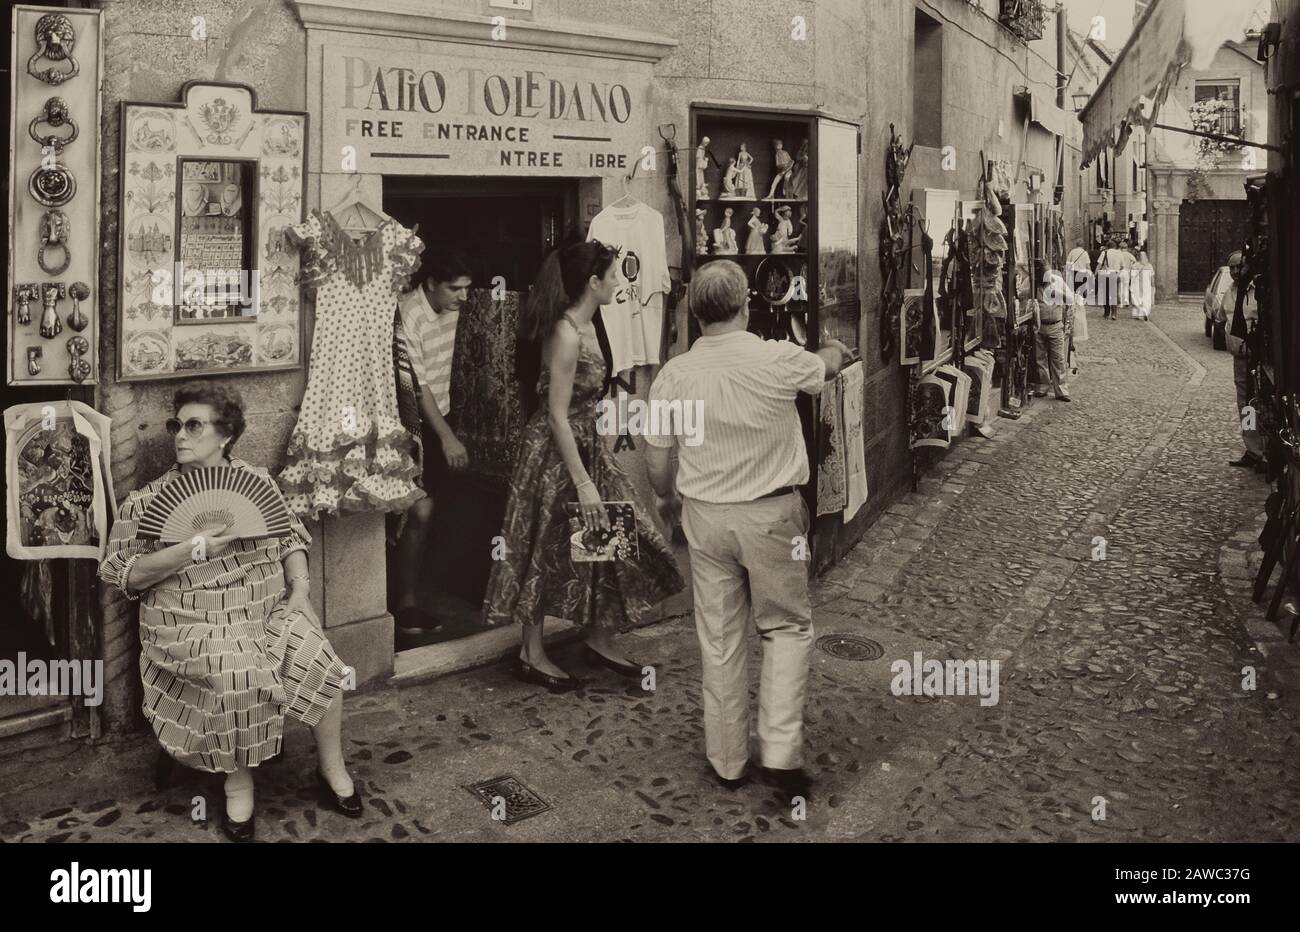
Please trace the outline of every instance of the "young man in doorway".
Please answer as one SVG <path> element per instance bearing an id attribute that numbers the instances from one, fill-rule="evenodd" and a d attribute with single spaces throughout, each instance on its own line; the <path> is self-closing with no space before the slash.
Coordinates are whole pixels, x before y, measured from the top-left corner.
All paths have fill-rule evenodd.
<path id="1" fill-rule="evenodd" d="M 416 582 L 422 570 L 421 562 L 438 488 L 448 471 L 460 471 L 468 465 L 468 453 L 446 420 L 450 407 L 450 384 L 456 329 L 460 312 L 465 303 L 472 278 L 464 258 L 452 251 L 433 254 L 425 263 L 426 278 L 420 285 L 400 298 L 399 335 L 405 347 L 418 390 L 423 444 L 423 485 L 429 496 L 416 502 L 407 513 L 407 524 L 396 546 L 397 582 L 395 620 L 399 634 L 416 635 L 440 624 L 432 614 L 416 605 Z"/>

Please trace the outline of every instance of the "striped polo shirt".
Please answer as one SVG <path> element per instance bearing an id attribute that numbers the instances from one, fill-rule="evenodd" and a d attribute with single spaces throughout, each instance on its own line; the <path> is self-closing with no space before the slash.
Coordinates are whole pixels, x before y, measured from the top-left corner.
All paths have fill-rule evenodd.
<path id="1" fill-rule="evenodd" d="M 672 412 L 658 419 L 659 434 L 645 433 L 646 443 L 664 448 L 677 444 L 679 464 L 675 486 L 682 497 L 713 503 L 734 503 L 754 500 L 783 486 L 801 486 L 809 480 L 809 467 L 799 416 L 794 402 L 798 392 L 820 393 L 827 373 L 823 359 L 789 341 L 766 341 L 755 334 L 740 330 L 699 337 L 689 351 L 666 362 L 650 388 L 651 415 L 646 424 L 655 425 L 654 410 Z M 682 416 L 675 402 L 699 411 L 698 443 L 692 445 L 677 419 Z"/>
<path id="2" fill-rule="evenodd" d="M 450 383 L 459 311 L 437 313 L 427 299 L 425 289 L 421 286 L 402 296 L 400 304 L 400 315 L 403 337 L 413 370 L 421 386 L 429 388 L 441 414 L 445 417 L 450 409 Z"/>

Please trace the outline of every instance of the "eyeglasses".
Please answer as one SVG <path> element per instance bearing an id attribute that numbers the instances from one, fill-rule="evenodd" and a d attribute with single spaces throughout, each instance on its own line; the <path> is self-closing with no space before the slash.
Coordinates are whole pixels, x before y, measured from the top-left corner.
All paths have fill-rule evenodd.
<path id="1" fill-rule="evenodd" d="M 190 418 L 183 423 L 177 418 L 168 418 L 164 425 L 170 435 L 175 436 L 180 433 L 183 425 L 188 437 L 195 440 L 203 435 L 207 426 L 212 423 L 198 418 Z"/>

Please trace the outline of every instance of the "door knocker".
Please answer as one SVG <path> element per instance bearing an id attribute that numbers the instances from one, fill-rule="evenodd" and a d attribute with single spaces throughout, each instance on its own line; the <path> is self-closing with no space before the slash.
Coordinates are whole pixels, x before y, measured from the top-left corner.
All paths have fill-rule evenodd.
<path id="1" fill-rule="evenodd" d="M 74 141 L 78 134 L 78 127 L 70 115 L 69 106 L 64 98 L 54 96 L 47 99 L 42 112 L 36 115 L 29 123 L 29 136 L 44 148 L 52 148 L 57 156 L 63 148 Z M 37 132 L 37 127 L 44 123 L 55 130 L 66 126 L 71 130 L 66 137 L 56 133 L 42 135 Z"/>
<path id="2" fill-rule="evenodd" d="M 61 210 L 51 209 L 44 214 L 40 226 L 41 244 L 38 251 L 38 262 L 42 270 L 51 275 L 59 275 L 66 271 L 70 263 L 70 252 L 67 241 L 69 223 L 67 217 Z M 62 261 L 54 267 L 47 259 L 46 251 L 51 248 L 62 249 Z"/>
<path id="3" fill-rule="evenodd" d="M 30 325 L 31 321 L 30 303 L 39 297 L 39 292 L 36 284 L 21 284 L 13 286 L 14 298 L 17 308 L 17 324 L 22 325 Z"/>
<path id="4" fill-rule="evenodd" d="M 67 346 L 71 359 L 68 370 L 71 377 L 75 382 L 82 382 L 91 374 L 91 367 L 89 362 L 83 357 L 89 353 L 89 343 L 83 336 L 74 336 L 67 340 Z"/>
<path id="5" fill-rule="evenodd" d="M 38 346 L 32 346 L 27 348 L 26 354 L 27 360 L 27 370 L 30 376 L 35 376 L 41 373 L 41 365 L 40 361 L 42 354 L 42 349 Z"/>
<path id="6" fill-rule="evenodd" d="M 73 331 L 80 332 L 88 326 L 89 318 L 81 309 L 81 301 L 88 299 L 90 295 L 90 288 L 85 282 L 74 282 L 68 289 L 73 302 L 73 312 L 69 315 L 68 324 Z"/>
<path id="7" fill-rule="evenodd" d="M 62 325 L 57 312 L 57 301 L 67 296 L 67 287 L 61 283 L 44 283 L 41 287 L 41 293 L 44 310 L 41 319 L 39 331 L 41 336 L 48 339 L 53 338 L 63 331 Z"/>
<path id="8" fill-rule="evenodd" d="M 75 30 L 70 19 L 66 15 L 54 13 L 43 16 L 38 20 L 35 29 L 37 48 L 27 63 L 27 72 L 33 77 L 45 83 L 57 86 L 79 74 L 79 65 L 72 53 L 76 38 Z M 35 70 L 35 65 L 43 56 L 53 62 L 69 61 L 71 70 L 61 71 L 52 66 L 40 71 Z"/>
<path id="9" fill-rule="evenodd" d="M 76 192 L 76 181 L 69 169 L 58 163 L 56 154 L 56 161 L 54 167 L 39 166 L 34 170 L 29 180 L 29 192 L 36 201 L 45 207 L 52 208 L 64 206 L 73 198 Z"/>

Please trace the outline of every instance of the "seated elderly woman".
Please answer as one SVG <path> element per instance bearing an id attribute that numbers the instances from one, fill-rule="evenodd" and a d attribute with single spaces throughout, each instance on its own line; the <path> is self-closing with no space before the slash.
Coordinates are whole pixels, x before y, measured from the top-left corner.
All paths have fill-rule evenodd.
<path id="1" fill-rule="evenodd" d="M 196 381 L 177 390 L 167 429 L 174 437 L 176 462 L 167 472 L 124 500 L 98 575 L 140 603 L 139 623 L 144 714 L 170 759 L 201 771 L 226 774 L 224 832 L 232 841 L 250 841 L 254 834 L 252 769 L 280 752 L 286 712 L 313 728 L 318 754 L 317 780 L 326 805 L 352 818 L 363 812 L 341 751 L 342 683 L 348 672 L 322 633 L 309 602 L 308 550 L 311 538 L 296 517 L 285 536 L 241 539 L 224 535 L 225 526 L 205 528 L 193 539 L 171 544 L 136 537 L 137 523 L 152 499 L 167 482 L 192 469 L 227 465 L 266 476 L 266 471 L 229 455 L 245 426 L 239 393 L 219 384 Z"/>

